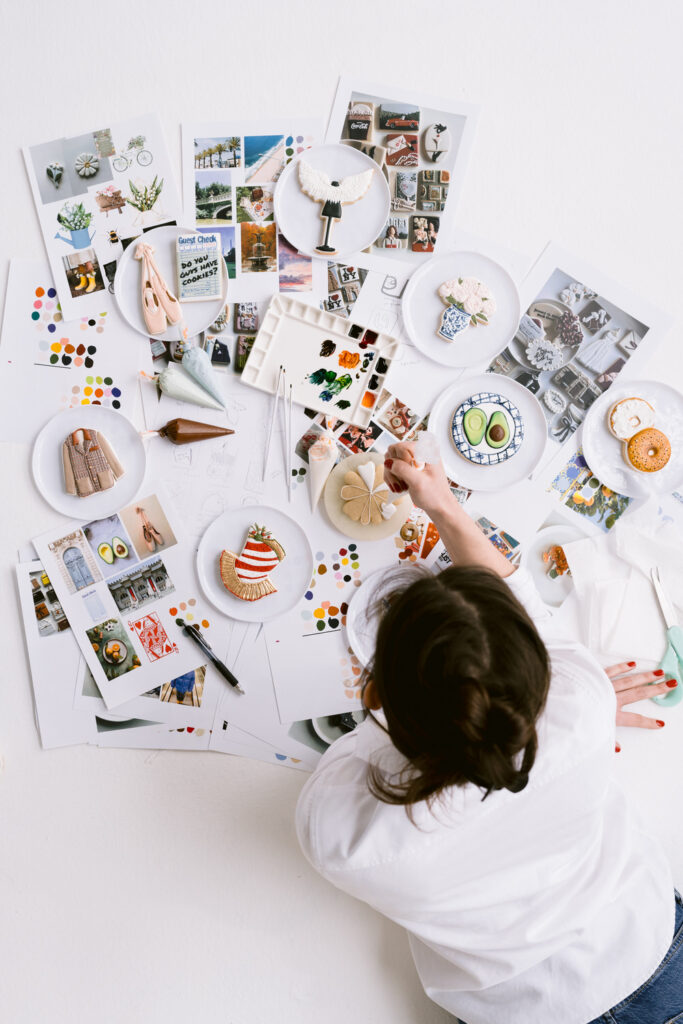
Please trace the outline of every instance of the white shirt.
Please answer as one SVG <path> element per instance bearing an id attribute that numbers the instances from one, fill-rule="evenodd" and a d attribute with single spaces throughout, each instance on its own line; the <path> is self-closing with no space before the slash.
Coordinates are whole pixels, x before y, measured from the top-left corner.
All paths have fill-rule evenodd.
<path id="1" fill-rule="evenodd" d="M 507 581 L 543 633 L 553 664 L 547 705 L 538 723 L 539 751 L 527 786 L 522 792 L 494 791 L 482 802 L 482 792 L 472 785 L 452 788 L 433 815 L 424 804 L 416 805 L 414 826 L 403 807 L 380 803 L 368 791 L 366 776 L 370 759 L 393 771 L 405 762 L 382 729 L 369 718 L 356 731 L 333 743 L 304 787 L 297 808 L 297 830 L 302 849 L 313 866 L 335 886 L 364 901 L 407 929 L 416 967 L 429 997 L 470 1024 L 586 1024 L 632 993 L 654 972 L 672 942 L 674 923 L 674 895 L 670 869 L 657 843 L 640 831 L 612 774 L 615 732 L 615 695 L 610 681 L 590 653 L 578 643 L 552 643 L 550 613 L 542 603 L 527 571 L 521 568 Z"/>

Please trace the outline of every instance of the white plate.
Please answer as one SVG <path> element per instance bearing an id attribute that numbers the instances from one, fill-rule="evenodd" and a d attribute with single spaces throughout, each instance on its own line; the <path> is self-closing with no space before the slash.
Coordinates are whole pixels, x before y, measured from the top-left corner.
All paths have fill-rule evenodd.
<path id="1" fill-rule="evenodd" d="M 437 437 L 443 462 L 449 479 L 473 490 L 492 491 L 512 485 L 529 476 L 543 455 L 547 438 L 547 422 L 541 406 L 533 394 L 517 382 L 501 375 L 488 373 L 470 377 L 463 377 L 447 387 L 436 400 L 430 414 L 429 428 Z M 485 466 L 474 464 L 459 454 L 452 439 L 451 426 L 454 412 L 459 405 L 472 395 L 488 391 L 502 395 L 518 408 L 524 425 L 524 438 L 516 454 L 500 464 Z"/>
<path id="2" fill-rule="evenodd" d="M 92 520 L 107 517 L 131 502 L 141 487 L 146 470 L 146 450 L 139 433 L 127 418 L 115 410 L 90 405 L 67 410 L 56 415 L 41 430 L 34 443 L 32 458 L 32 471 L 37 490 L 56 511 L 75 519 Z M 115 452 L 125 471 L 112 488 L 82 498 L 68 494 L 65 489 L 62 453 L 62 445 L 68 435 L 79 428 L 93 429 L 102 433 Z"/>
<path id="3" fill-rule="evenodd" d="M 626 381 L 616 381 L 590 408 L 583 423 L 582 446 L 585 460 L 595 475 L 603 484 L 621 494 L 631 497 L 646 497 L 653 494 L 666 494 L 678 490 L 683 484 L 683 394 L 666 384 L 656 381 Z M 623 443 L 612 435 L 607 424 L 608 413 L 616 402 L 627 397 L 641 397 L 654 407 L 656 415 L 654 427 L 665 433 L 671 443 L 672 450 L 670 460 L 664 468 L 654 473 L 643 473 L 628 467 L 623 455 Z"/>
<path id="4" fill-rule="evenodd" d="M 393 570 L 385 568 L 376 570 L 368 576 L 354 593 L 349 603 L 346 619 L 346 634 L 350 646 L 363 667 L 369 666 L 374 656 L 379 619 L 380 603 L 384 596 L 412 581 L 411 574 L 414 570 L 414 580 L 423 578 L 423 574 L 418 572 L 411 566 L 396 566 Z"/>
<path id="5" fill-rule="evenodd" d="M 137 244 L 142 241 L 154 247 L 154 259 L 170 290 L 177 295 L 176 250 L 176 238 L 180 233 L 195 234 L 197 229 L 174 226 L 164 226 L 145 232 L 129 244 L 118 263 L 114 283 L 114 292 L 120 312 L 129 325 L 146 337 L 151 337 L 145 323 L 141 298 L 141 261 L 134 258 Z M 224 308 L 227 290 L 227 274 L 224 262 L 221 258 L 222 288 L 222 298 L 214 300 L 182 302 L 182 310 L 189 337 L 193 337 L 208 329 Z M 153 335 L 155 339 L 168 341 L 179 340 L 179 328 L 171 325 L 164 333 Z"/>
<path id="6" fill-rule="evenodd" d="M 553 580 L 547 574 L 547 566 L 543 563 L 542 554 L 552 545 L 563 545 L 586 538 L 586 534 L 580 529 L 572 525 L 559 524 L 546 527 L 538 531 L 528 546 L 523 547 L 522 564 L 529 569 L 541 597 L 546 604 L 557 607 L 562 604 L 573 588 L 574 584 L 571 575 L 566 574 Z"/>
<path id="7" fill-rule="evenodd" d="M 371 245 L 380 235 L 390 214 L 390 194 L 388 184 L 378 164 L 365 154 L 351 147 L 338 144 L 315 146 L 306 151 L 287 165 L 276 185 L 274 196 L 275 219 L 281 231 L 292 245 L 306 255 L 339 261 Z M 325 171 L 333 181 L 371 169 L 375 170 L 369 190 L 360 200 L 343 207 L 341 220 L 333 223 L 329 241 L 337 250 L 336 254 L 320 254 L 314 248 L 322 242 L 326 221 L 321 218 L 322 204 L 311 199 L 302 191 L 299 182 L 298 165 L 301 158 L 313 167 Z"/>
<path id="8" fill-rule="evenodd" d="M 508 272 L 499 264 L 481 253 L 465 251 L 455 251 L 431 258 L 412 274 L 402 297 L 402 317 L 408 335 L 418 349 L 431 359 L 446 366 L 459 367 L 482 365 L 491 360 L 509 344 L 517 329 L 520 318 L 520 301 L 517 287 Z M 452 278 L 474 276 L 490 288 L 497 304 L 496 312 L 489 325 L 466 328 L 453 342 L 447 342 L 437 336 L 442 314 L 447 307 L 438 295 L 437 289 L 443 282 Z"/>
<path id="9" fill-rule="evenodd" d="M 313 554 L 305 532 L 294 520 L 278 509 L 260 505 L 243 505 L 226 511 L 207 528 L 199 544 L 197 555 L 197 568 L 200 585 L 207 599 L 219 610 L 233 619 L 250 622 L 262 622 L 270 620 L 290 610 L 304 596 L 313 575 Z M 224 548 L 238 553 L 242 550 L 248 530 L 254 523 L 265 526 L 284 549 L 286 558 L 273 569 L 271 580 L 277 591 L 254 602 L 241 600 L 226 590 L 220 578 L 219 559 Z"/>

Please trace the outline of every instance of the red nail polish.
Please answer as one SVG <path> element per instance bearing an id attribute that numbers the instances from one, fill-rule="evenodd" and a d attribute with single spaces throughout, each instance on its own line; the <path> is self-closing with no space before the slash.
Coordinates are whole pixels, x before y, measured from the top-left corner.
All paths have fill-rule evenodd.
<path id="1" fill-rule="evenodd" d="M 393 459 L 385 459 L 384 464 L 390 470 L 393 464 Z"/>
<path id="2" fill-rule="evenodd" d="M 634 661 L 630 661 L 627 663 L 629 667 L 634 667 L 636 666 L 636 662 Z"/>
<path id="3" fill-rule="evenodd" d="M 616 744 L 615 745 L 615 752 L 617 752 L 617 753 L 621 751 L 621 749 L 620 745 Z"/>
<path id="4" fill-rule="evenodd" d="M 659 726 L 660 728 L 665 726 L 665 722 L 661 720 L 656 720 L 658 728 Z"/>
<path id="5" fill-rule="evenodd" d="M 659 670 L 656 670 L 652 673 L 656 676 L 661 676 L 665 675 L 664 670 L 658 669 Z"/>
<path id="6" fill-rule="evenodd" d="M 676 687 L 677 685 L 677 681 L 673 679 L 670 679 L 666 681 L 666 683 L 667 687 L 672 689 Z"/>

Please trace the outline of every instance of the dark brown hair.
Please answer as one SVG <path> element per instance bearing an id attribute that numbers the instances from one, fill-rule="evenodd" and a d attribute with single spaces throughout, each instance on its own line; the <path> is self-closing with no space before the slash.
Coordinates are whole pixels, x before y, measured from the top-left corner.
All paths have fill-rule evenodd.
<path id="1" fill-rule="evenodd" d="M 410 805 L 425 800 L 431 803 L 448 787 L 473 784 L 488 793 L 504 788 L 516 793 L 525 787 L 537 750 L 536 722 L 545 704 L 550 677 L 548 653 L 530 617 L 502 578 L 482 567 L 452 567 L 437 575 L 427 572 L 392 593 L 385 601 L 377 636 L 375 656 L 369 672 L 385 715 L 391 741 L 410 763 L 398 774 L 387 778 L 380 765 L 371 765 L 368 781 L 372 794 L 386 803 Z"/>

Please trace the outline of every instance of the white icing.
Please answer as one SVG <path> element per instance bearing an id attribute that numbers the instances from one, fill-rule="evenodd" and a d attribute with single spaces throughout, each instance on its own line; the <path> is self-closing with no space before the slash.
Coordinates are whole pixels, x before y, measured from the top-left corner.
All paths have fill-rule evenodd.
<path id="1" fill-rule="evenodd" d="M 653 426 L 655 418 L 654 409 L 644 400 L 637 398 L 632 398 L 619 401 L 610 411 L 609 420 L 611 431 L 621 440 L 629 440 L 636 432 Z"/>
<path id="2" fill-rule="evenodd" d="M 375 472 L 375 464 L 372 462 L 368 462 L 357 466 L 356 471 L 361 478 L 368 489 L 371 494 L 374 490 Z"/>
<path id="3" fill-rule="evenodd" d="M 330 177 L 325 172 L 311 166 L 304 159 L 299 160 L 299 180 L 302 191 L 312 199 L 319 202 L 331 201 L 349 204 L 353 203 L 365 195 L 370 186 L 374 173 L 374 168 L 357 174 L 349 175 L 340 181 L 339 185 L 333 186 Z"/>
<path id="4" fill-rule="evenodd" d="M 382 502 L 380 509 L 381 515 L 384 520 L 389 520 L 394 514 L 396 510 L 396 506 L 392 503 Z"/>

